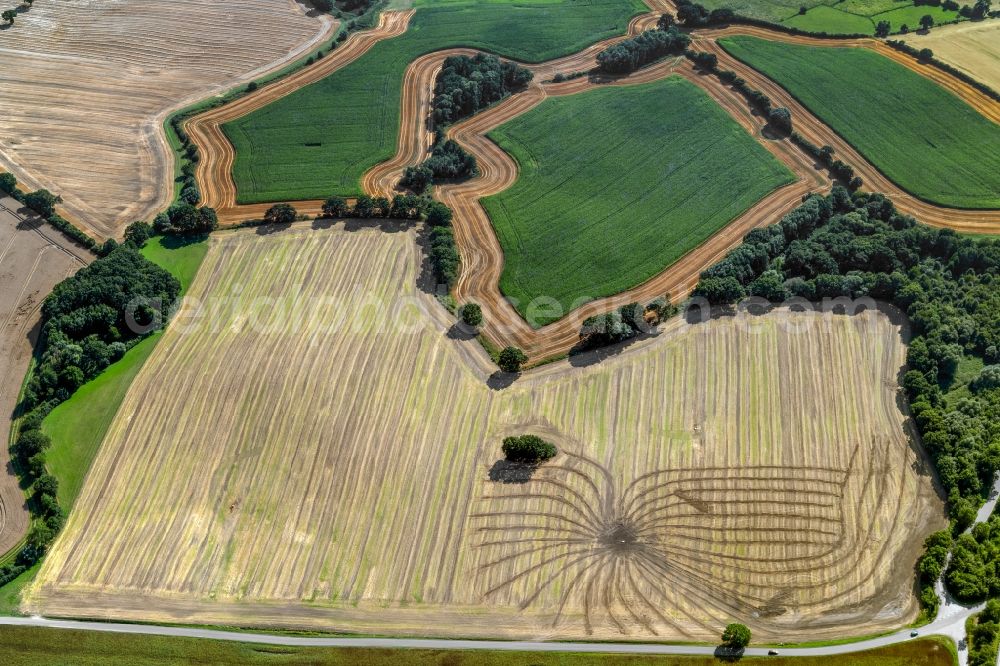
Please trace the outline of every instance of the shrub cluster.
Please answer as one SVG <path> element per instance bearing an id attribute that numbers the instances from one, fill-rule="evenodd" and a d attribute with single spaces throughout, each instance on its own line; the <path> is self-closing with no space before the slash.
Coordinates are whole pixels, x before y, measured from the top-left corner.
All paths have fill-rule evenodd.
<path id="1" fill-rule="evenodd" d="M 432 151 L 431 157 L 418 166 L 406 168 L 400 184 L 420 194 L 436 181 L 470 177 L 479 173 L 476 158 L 465 150 L 454 140 L 445 140 L 437 142 Z"/>
<path id="2" fill-rule="evenodd" d="M 503 441 L 502 450 L 507 460 L 532 464 L 538 464 L 554 457 L 558 451 L 554 445 L 537 436 L 528 434 L 519 436 L 506 437 Z"/>
<path id="3" fill-rule="evenodd" d="M 203 234 L 215 230 L 218 226 L 218 220 L 216 212 L 213 208 L 207 207 L 196 208 L 193 204 L 181 201 L 173 204 L 165 211 L 160 213 L 155 217 L 152 225 L 154 232 L 158 234 L 175 235 Z"/>
<path id="4" fill-rule="evenodd" d="M 968 666 L 995 666 L 1000 645 L 1000 599 L 990 599 L 982 612 L 969 618 L 966 625 L 968 640 Z"/>
<path id="5" fill-rule="evenodd" d="M 501 60 L 495 56 L 480 53 L 473 56 L 451 56 L 446 59 L 436 81 L 433 105 L 433 118 L 435 123 L 441 126 L 455 122 L 505 98 L 513 92 L 525 88 L 532 78 L 531 71 L 512 62 Z"/>
<path id="6" fill-rule="evenodd" d="M 38 364 L 25 389 L 24 406 L 30 410 L 44 402 L 62 402 L 78 388 L 121 357 L 144 333 L 144 329 L 161 321 L 177 299 L 180 289 L 178 281 L 168 272 L 144 258 L 131 243 L 126 243 L 57 285 L 42 305 L 42 330 L 40 338 Z"/>
<path id="7" fill-rule="evenodd" d="M 949 400 L 945 398 L 963 356 L 978 358 L 991 365 L 1000 359 L 1000 240 L 961 237 L 951 230 L 926 227 L 900 212 L 881 194 L 851 193 L 837 185 L 828 197 L 812 195 L 775 225 L 751 231 L 740 246 L 703 274 L 695 293 L 714 303 L 729 303 L 750 294 L 778 302 L 792 295 L 808 299 L 867 296 L 892 303 L 908 314 L 912 332 L 903 384 L 917 426 L 948 497 L 953 532 L 959 534 L 975 521 L 976 510 L 1000 468 L 1000 390 L 983 383 L 974 394 Z M 946 580 L 957 597 L 973 600 L 1000 593 L 993 565 L 1000 550 L 992 547 L 994 530 L 1000 547 L 1000 522 L 977 526 L 972 535 L 959 537 Z M 940 569 L 943 558 L 933 558 Z"/>
<path id="8" fill-rule="evenodd" d="M 678 307 L 670 303 L 670 297 L 666 296 L 655 300 L 644 307 L 634 302 L 623 306 L 609 313 L 591 316 L 583 322 L 580 333 L 580 341 L 574 348 L 574 353 L 622 342 L 648 332 L 658 323 L 677 314 Z"/>
<path id="9" fill-rule="evenodd" d="M 691 38 L 672 25 L 664 30 L 660 29 L 647 31 L 608 47 L 597 55 L 598 70 L 610 74 L 623 74 L 632 72 L 666 55 L 683 53 L 690 44 Z"/>

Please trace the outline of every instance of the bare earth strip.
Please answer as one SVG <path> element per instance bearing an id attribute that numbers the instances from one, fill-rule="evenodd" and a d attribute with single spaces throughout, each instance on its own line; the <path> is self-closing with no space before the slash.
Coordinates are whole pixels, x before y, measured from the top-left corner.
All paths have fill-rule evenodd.
<path id="1" fill-rule="evenodd" d="M 933 50 L 935 57 L 959 69 L 996 90 L 1000 90 L 1000 19 L 978 22 L 967 22 L 939 27 L 925 34 L 912 33 L 899 38 L 915 48 L 929 48 Z"/>
<path id="2" fill-rule="evenodd" d="M 1 197 L 0 202 L 0 331 L 0 426 L 6 434 L 10 429 L 10 420 L 16 406 L 20 387 L 31 360 L 33 344 L 39 332 L 41 304 L 44 298 L 56 284 L 93 259 L 89 252 L 66 241 L 59 233 L 38 220 L 29 221 L 17 212 L 22 206 L 10 197 Z M 14 547 L 26 533 L 29 521 L 24 495 L 12 470 L 4 445 L 0 475 L 0 556 Z"/>
<path id="3" fill-rule="evenodd" d="M 390 633 L 543 638 L 651 638 L 709 640 L 731 618 L 747 622 L 762 641 L 865 633 L 899 626 L 914 618 L 913 566 L 921 537 L 945 523 L 926 465 L 909 440 L 896 386 L 907 335 L 890 315 L 876 310 L 852 317 L 780 311 L 761 317 L 722 317 L 695 326 L 676 319 L 661 335 L 587 368 L 558 363 L 531 373 L 509 389 L 491 390 L 484 381 L 492 365 L 475 343 L 446 338 L 447 317 L 431 296 L 415 288 L 421 258 L 412 228 L 304 224 L 262 237 L 252 230 L 215 235 L 189 295 L 214 308 L 212 316 L 175 318 L 125 398 L 65 528 L 28 594 L 24 610 L 52 615 Z M 529 430 L 555 440 L 562 453 L 526 480 L 523 471 L 497 464 L 502 436 Z"/>
<path id="4" fill-rule="evenodd" d="M 62 0 L 38 4 L 20 15 L 15 26 L 0 33 L 0 164 L 32 188 L 45 187 L 64 196 L 67 215 L 100 237 L 118 236 L 125 225 L 136 219 L 149 218 L 173 197 L 172 157 L 161 126 L 168 113 L 287 64 L 330 36 L 337 23 L 330 17 L 306 16 L 306 7 L 295 0 L 247 0 L 237 3 L 220 3 L 209 0 L 128 0 Z"/>

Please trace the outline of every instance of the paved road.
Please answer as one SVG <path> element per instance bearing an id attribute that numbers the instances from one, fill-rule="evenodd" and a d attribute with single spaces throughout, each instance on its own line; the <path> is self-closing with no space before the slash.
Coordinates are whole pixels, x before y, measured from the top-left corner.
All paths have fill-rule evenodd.
<path id="1" fill-rule="evenodd" d="M 355 638 L 309 637 L 226 631 L 185 627 L 108 623 L 50 619 L 36 617 L 0 617 L 0 625 L 30 626 L 144 635 L 174 636 L 301 647 L 400 648 L 412 648 L 442 650 L 485 650 L 682 655 L 712 655 L 716 648 L 712 646 L 678 645 L 639 643 L 598 643 L 417 639 L 363 637 Z M 815 656 L 844 654 L 911 640 L 907 630 L 877 638 L 850 644 L 823 647 L 778 649 L 783 656 Z M 767 655 L 767 648 L 747 648 L 745 655 Z M 921 630 L 921 635 L 938 633 L 932 625 Z M 939 629 L 950 629 L 943 624 Z"/>

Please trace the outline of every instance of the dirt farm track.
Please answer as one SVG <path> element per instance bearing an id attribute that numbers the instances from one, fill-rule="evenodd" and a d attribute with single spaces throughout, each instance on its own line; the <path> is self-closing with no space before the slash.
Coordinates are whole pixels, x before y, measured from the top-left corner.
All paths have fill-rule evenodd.
<path id="1" fill-rule="evenodd" d="M 173 198 L 172 156 L 160 126 L 170 111 L 204 99 L 284 65 L 330 37 L 337 23 L 329 17 L 319 18 L 295 0 L 243 0 L 235 4 L 208 0 L 62 0 L 38 3 L 18 16 L 16 27 L 0 31 L 0 167 L 13 173 L 29 188 L 45 187 L 64 197 L 63 214 L 98 237 L 120 236 L 125 225 L 137 219 L 149 219 Z"/>
<path id="2" fill-rule="evenodd" d="M 813 159 L 789 141 L 764 137 L 765 119 L 751 112 L 742 96 L 715 78 L 696 71 L 685 59 L 664 61 L 623 78 L 584 77 L 553 84 L 553 75 L 594 68 L 598 51 L 622 37 L 598 43 L 568 57 L 528 67 L 536 74 L 530 87 L 490 109 L 450 128 L 449 135 L 478 157 L 481 175 L 462 183 L 435 187 L 434 196 L 453 208 L 455 235 L 464 266 L 454 294 L 459 301 L 474 300 L 483 305 L 487 323 L 483 334 L 500 347 L 511 343 L 524 349 L 534 363 L 564 354 L 576 343 L 582 319 L 632 301 L 647 302 L 668 292 L 678 298 L 692 290 L 701 272 L 738 244 L 749 229 L 774 222 L 798 204 L 805 192 L 826 190 L 833 185 L 828 173 L 818 169 Z M 517 163 L 485 136 L 490 130 L 533 108 L 548 96 L 580 93 L 598 86 L 637 84 L 675 75 L 682 76 L 700 86 L 799 177 L 799 181 L 773 192 L 701 246 L 650 280 L 617 296 L 594 301 L 541 329 L 531 329 L 500 292 L 498 282 L 503 269 L 503 254 L 489 219 L 478 199 L 505 190 L 517 180 Z M 793 110 L 797 131 L 818 145 L 828 144 L 863 178 L 866 189 L 887 193 L 900 209 L 927 224 L 968 232 L 1000 233 L 1000 211 L 971 211 L 942 208 L 922 201 L 903 191 L 773 81 L 730 57 L 714 41 L 719 37 L 738 34 L 756 35 L 774 40 L 872 49 L 938 82 L 995 122 L 1000 122 L 1000 105 L 971 86 L 873 40 L 824 40 L 798 37 L 760 28 L 736 26 L 719 30 L 700 30 L 695 33 L 695 49 L 716 52 L 723 68 L 736 70 L 749 84 L 766 92 L 776 104 Z M 189 121 L 187 129 L 203 155 L 197 173 L 206 204 L 218 208 L 223 225 L 261 216 L 268 205 L 236 206 L 236 187 L 231 175 L 234 151 L 221 129 L 221 125 L 269 103 L 349 63 L 383 39 L 389 39 L 404 32 L 413 11 L 383 12 L 379 26 L 371 31 L 353 34 L 343 48 L 294 76 Z M 371 169 L 362 180 L 363 189 L 371 195 L 392 195 L 404 168 L 424 160 L 434 138 L 423 119 L 428 118 L 436 73 L 447 55 L 472 52 L 464 49 L 449 49 L 417 58 L 405 73 L 397 154 L 392 159 Z M 653 26 L 660 12 L 673 8 L 667 0 L 658 0 L 650 13 L 634 18 L 628 32 L 633 35 Z M 295 202 L 301 213 L 318 215 L 321 201 Z"/>
<path id="3" fill-rule="evenodd" d="M 249 230 L 215 234 L 189 295 L 216 308 L 213 317 L 176 316 L 127 394 L 64 529 L 25 599 L 31 613 L 179 623 L 242 624 L 400 634 L 457 634 L 538 639 L 575 637 L 710 640 L 729 618 L 745 620 L 761 640 L 851 635 L 898 627 L 915 617 L 911 569 L 924 534 L 945 524 L 922 456 L 912 446 L 896 396 L 906 334 L 892 313 L 875 311 L 853 316 L 777 312 L 757 318 L 720 317 L 698 325 L 676 319 L 662 334 L 595 365 L 550 364 L 502 391 L 485 386 L 493 366 L 477 343 L 444 335 L 451 322 L 431 294 L 417 290 L 421 256 L 414 229 L 388 222 L 304 223 L 270 234 Z M 561 454 L 533 475 L 499 462 L 502 437 L 527 430 L 557 441 Z"/>

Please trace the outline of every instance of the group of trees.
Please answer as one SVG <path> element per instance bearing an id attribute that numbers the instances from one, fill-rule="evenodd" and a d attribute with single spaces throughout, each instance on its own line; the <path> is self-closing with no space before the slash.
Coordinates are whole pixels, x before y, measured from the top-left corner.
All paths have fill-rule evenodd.
<path id="1" fill-rule="evenodd" d="M 455 122 L 507 97 L 513 92 L 525 88 L 533 77 L 531 71 L 512 62 L 499 59 L 495 56 L 480 53 L 473 56 L 451 56 L 446 59 L 436 81 L 433 105 L 433 120 L 439 127 Z"/>
<path id="2" fill-rule="evenodd" d="M 473 176 L 479 173 L 476 158 L 461 147 L 456 141 L 450 139 L 436 142 L 430 157 L 418 166 L 406 168 L 400 184 L 418 194 L 422 193 L 437 180 L 459 179 Z"/>
<path id="3" fill-rule="evenodd" d="M 580 341 L 573 351 L 577 352 L 622 342 L 648 332 L 661 321 L 673 316 L 678 312 L 678 308 L 670 302 L 669 295 L 656 299 L 644 307 L 635 302 L 622 306 L 614 311 L 589 317 L 583 322 L 580 333 Z"/>
<path id="4" fill-rule="evenodd" d="M 611 74 L 624 74 L 632 72 L 666 55 L 683 53 L 690 44 L 690 36 L 681 32 L 672 24 L 664 29 L 651 30 L 608 47 L 597 55 L 598 70 Z"/>
<path id="5" fill-rule="evenodd" d="M 154 219 L 152 227 L 155 233 L 173 235 L 202 234 L 215 230 L 218 226 L 218 218 L 215 210 L 210 207 L 197 208 L 193 204 L 183 201 L 172 204 L 166 211 L 158 214 Z"/>
<path id="6" fill-rule="evenodd" d="M 24 407 L 31 409 L 44 402 L 62 402 L 78 388 L 121 357 L 130 346 L 161 322 L 178 297 L 180 286 L 176 278 L 160 267 L 144 258 L 132 242 L 127 242 L 57 285 L 43 303 L 38 363 L 24 391 Z"/>
<path id="7" fill-rule="evenodd" d="M 506 437 L 502 444 L 502 451 L 508 461 L 532 464 L 539 464 L 553 458 L 557 452 L 556 447 L 549 442 L 535 435 L 526 435 Z"/>
<path id="8" fill-rule="evenodd" d="M 1 11 L 0 13 L 0 18 L 9 25 L 13 25 L 18 13 L 17 8 L 13 8 Z M 34 0 L 21 0 L 21 6 L 30 8 L 33 4 Z"/>
<path id="9" fill-rule="evenodd" d="M 986 604 L 985 608 L 967 626 L 969 630 L 968 637 L 968 666 L 996 666 L 998 649 L 1000 646 L 1000 599 L 991 599 Z"/>
<path id="10" fill-rule="evenodd" d="M 959 534 L 975 521 L 976 511 L 1000 467 L 1000 390 L 994 385 L 996 370 L 987 368 L 965 397 L 946 399 L 960 362 L 966 357 L 978 358 L 991 365 L 1000 361 L 1000 241 L 959 236 L 951 230 L 931 228 L 900 212 L 881 194 L 853 193 L 837 185 L 828 197 L 812 195 L 775 225 L 751 231 L 741 245 L 704 273 L 694 293 L 714 303 L 730 303 L 752 294 L 776 302 L 793 296 L 808 299 L 867 296 L 896 305 L 908 315 L 912 332 L 903 384 L 915 422 L 948 497 L 953 533 Z M 1000 546 L 1000 523 L 977 527 L 972 537 L 960 537 L 946 579 L 955 594 L 964 599 L 980 599 L 1000 593 L 1000 585 L 992 569 L 982 570 L 978 563 L 992 562 L 1000 551 L 980 551 L 977 558 L 971 539 L 981 546 L 985 539 L 992 543 L 994 529 Z M 943 566 L 943 559 L 935 556 L 923 564 L 928 567 Z"/>

